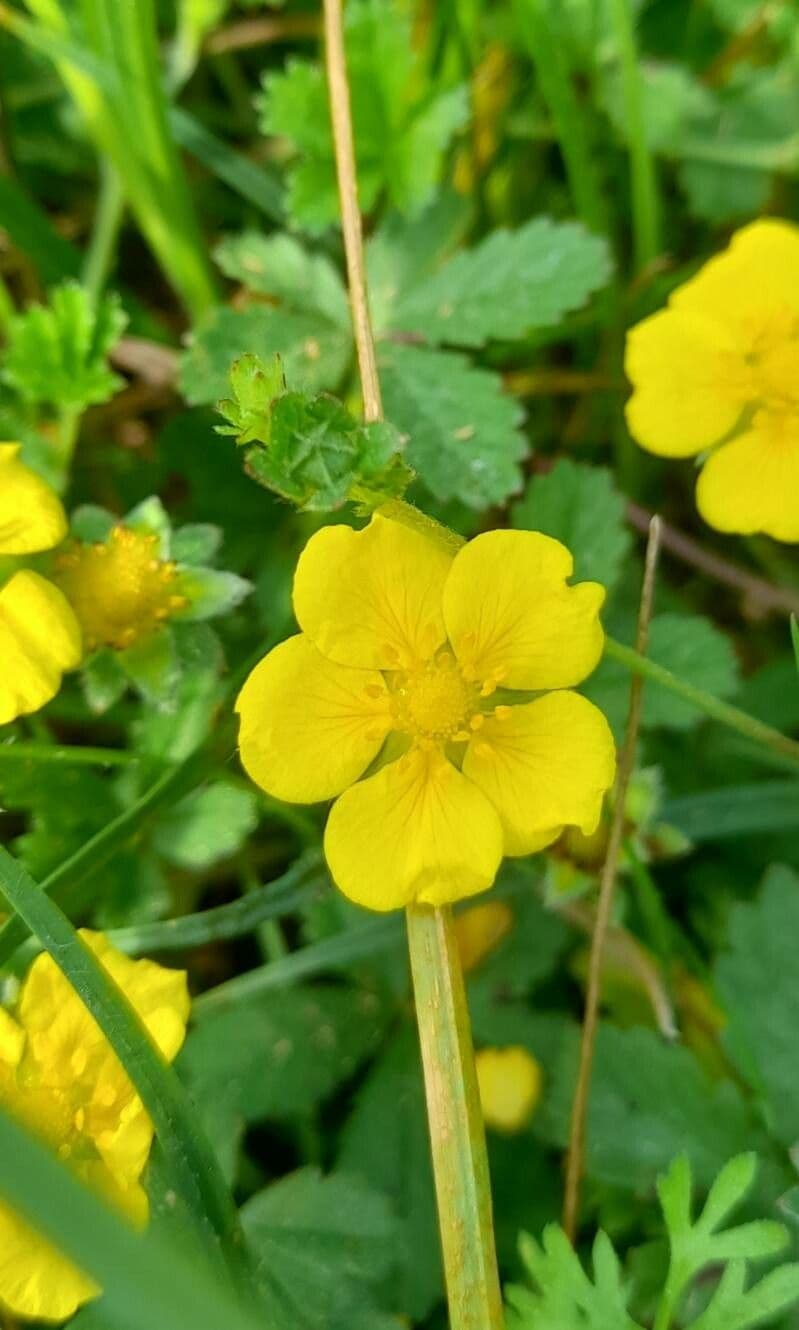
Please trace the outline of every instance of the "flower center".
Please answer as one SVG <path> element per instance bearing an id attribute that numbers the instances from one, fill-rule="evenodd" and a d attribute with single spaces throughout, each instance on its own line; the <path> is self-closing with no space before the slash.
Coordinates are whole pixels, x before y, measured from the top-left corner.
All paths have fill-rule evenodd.
<path id="1" fill-rule="evenodd" d="M 795 410 L 799 407 L 799 321 L 794 311 L 784 307 L 779 307 L 762 316 L 755 316 L 747 329 L 750 341 L 750 348 L 746 358 L 749 384 L 746 394 L 750 402 L 772 412 Z"/>
<path id="2" fill-rule="evenodd" d="M 99 544 L 76 543 L 57 560 L 55 579 L 69 601 L 81 625 L 87 647 L 90 651 L 102 645 L 122 649 L 153 633 L 160 624 L 186 605 L 186 599 L 176 589 L 177 569 L 173 562 L 161 560 L 156 555 L 157 537 L 119 525 L 113 528 L 107 541 Z"/>
<path id="3" fill-rule="evenodd" d="M 465 731 L 477 706 L 478 690 L 464 678 L 453 656 L 446 650 L 441 652 L 428 664 L 400 675 L 392 695 L 392 711 L 397 728 L 421 740 L 442 742 L 459 737 L 468 737 Z"/>

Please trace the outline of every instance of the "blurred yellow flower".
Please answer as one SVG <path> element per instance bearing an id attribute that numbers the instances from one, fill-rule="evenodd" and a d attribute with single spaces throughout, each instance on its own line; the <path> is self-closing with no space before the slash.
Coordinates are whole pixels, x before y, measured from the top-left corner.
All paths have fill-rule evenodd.
<path id="1" fill-rule="evenodd" d="M 158 558 L 158 536 L 119 524 L 112 529 L 106 541 L 95 543 L 74 542 L 58 556 L 55 573 L 56 579 L 78 618 L 88 652 L 103 645 L 122 650 L 151 635 L 169 618 L 187 605 L 187 598 L 179 590 L 177 565 L 172 561 Z"/>
<path id="2" fill-rule="evenodd" d="M 484 1120 L 487 1126 L 501 1132 L 512 1133 L 522 1130 L 530 1120 L 540 1099 L 542 1082 L 541 1068 L 535 1058 L 523 1047 L 512 1046 L 504 1048 L 488 1048 L 478 1051 L 475 1058 L 479 1091 Z"/>
<path id="3" fill-rule="evenodd" d="M 455 937 L 462 968 L 467 972 L 473 969 L 494 950 L 513 926 L 513 912 L 504 901 L 492 900 L 468 908 L 454 918 Z"/>
<path id="4" fill-rule="evenodd" d="M 596 707 L 569 689 L 596 667 L 604 640 L 598 616 L 605 592 L 595 583 L 567 586 L 574 562 L 561 543 L 538 533 L 501 530 L 481 535 L 459 548 L 437 535 L 376 515 L 363 531 L 331 525 L 313 535 L 300 559 L 294 581 L 294 609 L 302 631 L 270 652 L 251 674 L 238 699 L 241 760 L 254 781 L 273 796 L 298 803 L 337 798 L 328 821 L 324 843 L 333 878 L 349 899 L 381 912 L 416 902 L 439 905 L 482 891 L 492 884 L 503 854 L 526 855 L 552 842 L 567 823 L 593 831 L 614 772 L 615 754 L 610 728 Z M 493 695 L 500 684 L 509 691 L 497 707 Z"/>
<path id="5" fill-rule="evenodd" d="M 48 954 L 36 958 L 23 984 L 13 1013 L 0 1008 L 0 1101 L 51 1146 L 79 1177 L 139 1226 L 147 1222 L 148 1200 L 140 1181 L 154 1135 L 151 1122 L 130 1081 L 99 1027 Z M 7 1206 L 0 1202 L 0 1306 L 23 1318 L 62 1321 L 99 1292 L 95 1284 Z M 183 1041 L 189 1006 L 185 975 L 145 960 L 134 961 L 117 952 L 102 935 L 82 930 L 82 938 L 130 1000 L 165 1058 L 174 1059 Z"/>
<path id="6" fill-rule="evenodd" d="M 78 666 L 81 656 L 80 628 L 63 594 L 53 584 L 32 570 L 20 569 L 12 572 L 0 589 L 0 725 L 43 707 L 58 691 L 64 671 Z M 62 540 L 68 527 L 61 503 L 49 487 L 19 460 L 20 445 L 14 443 L 0 443 L 0 556 L 23 556 L 50 549 Z"/>
<path id="7" fill-rule="evenodd" d="M 697 275 L 672 293 L 667 308 L 637 324 L 627 338 L 626 371 L 635 389 L 626 410 L 630 432 L 642 447 L 663 457 L 687 457 L 710 451 L 697 482 L 697 506 L 705 520 L 720 531 L 748 534 L 762 532 L 787 543 L 799 541 L 799 229 L 779 220 L 761 220 L 738 231 L 727 251 L 708 262 Z"/>

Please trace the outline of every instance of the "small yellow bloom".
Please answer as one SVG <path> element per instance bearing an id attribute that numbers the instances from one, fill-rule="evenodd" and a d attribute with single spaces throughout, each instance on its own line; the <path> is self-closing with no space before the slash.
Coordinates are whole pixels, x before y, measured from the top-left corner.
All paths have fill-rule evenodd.
<path id="1" fill-rule="evenodd" d="M 597 615 L 605 594 L 598 584 L 567 585 L 573 558 L 557 540 L 527 531 L 486 532 L 457 550 L 434 536 L 377 515 L 362 532 L 343 526 L 326 527 L 312 537 L 300 558 L 294 582 L 294 607 L 302 632 L 271 651 L 251 674 L 238 699 L 241 760 L 254 781 L 273 796 L 298 803 L 337 798 L 328 821 L 324 843 L 333 878 L 348 898 L 381 912 L 416 902 L 439 905 L 479 892 L 491 886 L 503 854 L 526 855 L 552 842 L 567 823 L 594 830 L 615 766 L 614 744 L 608 725 L 596 707 L 569 689 L 596 667 L 604 640 Z M 512 705 L 493 705 L 498 685 L 506 689 L 547 694 Z"/>
<path id="2" fill-rule="evenodd" d="M 512 1046 L 504 1048 L 489 1048 L 478 1051 L 475 1058 L 479 1091 L 484 1120 L 487 1126 L 501 1132 L 510 1133 L 521 1131 L 530 1120 L 540 1099 L 542 1082 L 541 1068 L 535 1058 L 523 1047 Z"/>
<path id="3" fill-rule="evenodd" d="M 158 539 L 155 534 L 135 530 L 120 524 L 112 529 L 106 541 L 97 543 L 74 542 L 58 557 L 55 579 L 77 614 L 89 652 L 104 645 L 121 650 L 151 635 L 168 619 L 187 605 L 187 599 L 180 591 L 176 563 L 158 557 Z"/>
<path id="4" fill-rule="evenodd" d="M 79 665 L 81 656 L 80 628 L 65 598 L 53 584 L 31 570 L 22 569 L 13 573 L 0 589 L 0 725 L 42 708 L 59 690 L 63 673 Z M 19 460 L 20 445 L 3 442 L 0 446 L 0 555 L 22 556 L 50 549 L 62 540 L 68 527 L 62 505 L 47 485 Z"/>
<path id="5" fill-rule="evenodd" d="M 509 906 L 503 901 L 491 900 L 469 908 L 457 916 L 454 921 L 455 936 L 462 967 L 465 972 L 471 971 L 494 950 L 513 926 L 513 914 Z"/>
<path id="6" fill-rule="evenodd" d="M 146 1222 L 149 1204 L 140 1180 L 152 1143 L 153 1125 L 121 1064 L 89 1012 L 48 954 L 37 957 L 25 979 L 13 1014 L 0 1008 L 0 1101 L 51 1146 L 75 1173 L 138 1226 Z M 0 1202 L 0 1305 L 16 1316 L 61 1322 L 98 1293 L 97 1286 L 11 1209 Z M 144 960 L 134 961 L 117 952 L 102 935 L 83 930 L 81 936 L 134 1006 L 165 1058 L 174 1059 L 183 1041 L 189 1006 L 185 975 Z"/>
<path id="7" fill-rule="evenodd" d="M 706 522 L 724 532 L 763 533 L 785 542 L 799 541 L 799 229 L 779 220 L 761 220 L 738 231 L 727 251 L 708 262 L 695 277 L 673 292 L 667 308 L 636 325 L 629 333 L 625 368 L 635 390 L 626 409 L 630 432 L 642 447 L 663 457 L 688 457 L 712 450 L 701 470 L 697 486 L 697 505 Z"/>

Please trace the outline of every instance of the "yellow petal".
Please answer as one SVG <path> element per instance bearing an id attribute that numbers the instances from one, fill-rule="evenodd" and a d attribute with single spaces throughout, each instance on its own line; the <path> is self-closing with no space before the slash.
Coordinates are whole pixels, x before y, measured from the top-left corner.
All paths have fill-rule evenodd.
<path id="1" fill-rule="evenodd" d="M 20 444 L 3 442 L 0 446 L 0 554 L 19 555 L 50 549 L 64 539 L 67 532 L 67 520 L 59 499 L 45 482 L 19 460 Z"/>
<path id="2" fill-rule="evenodd" d="M 565 688 L 581 681 L 594 669 L 602 653 L 604 638 L 598 615 L 606 593 L 596 582 L 567 586 L 566 581 L 573 571 L 572 555 L 560 542 L 536 532 L 502 530 L 479 535 L 458 552 L 444 590 L 444 614 L 449 638 L 464 672 L 482 682 L 495 681 L 516 689 Z"/>
<path id="3" fill-rule="evenodd" d="M 99 1288 L 33 1228 L 4 1204 L 0 1203 L 0 1306 L 6 1307 L 13 1315 L 35 1320 L 64 1321 L 73 1315 L 77 1308 L 97 1295 Z"/>
<path id="4" fill-rule="evenodd" d="M 441 603 L 443 587 L 453 557 L 444 545 L 398 522 L 375 515 L 365 529 L 357 532 L 346 526 L 327 526 L 313 536 L 300 557 L 294 581 L 294 608 L 299 625 L 323 655 L 344 665 L 381 669 L 407 668 L 431 657 L 445 637 Z"/>
<path id="5" fill-rule="evenodd" d="M 477 1052 L 475 1061 L 483 1117 L 487 1126 L 503 1132 L 521 1131 L 528 1123 L 540 1098 L 542 1078 L 541 1068 L 535 1058 L 523 1047 L 513 1046 L 505 1048 L 487 1048 Z"/>
<path id="6" fill-rule="evenodd" d="M 406 755 L 345 792 L 334 805 L 326 828 L 325 849 L 332 876 L 343 893 L 356 903 L 376 911 L 388 911 L 415 902 L 440 905 L 480 892 L 492 884 L 502 856 L 502 833 L 498 817 L 484 796 L 436 749 L 413 749 Z"/>
<path id="7" fill-rule="evenodd" d="M 564 825 L 578 825 L 585 834 L 592 834 L 599 821 L 604 795 L 613 782 L 615 767 L 615 744 L 605 717 L 593 704 L 578 694 L 563 690 L 510 709 L 504 719 L 489 718 L 467 748 L 462 773 L 482 790 L 496 808 L 503 825 L 506 855 L 529 854 L 554 840 Z"/>
<path id="8" fill-rule="evenodd" d="M 723 324 L 698 311 L 677 312 L 674 308 L 659 312 L 636 325 L 628 334 L 624 368 L 635 390 L 626 407 L 628 429 L 639 444 L 652 453 L 670 457 L 689 457 L 721 440 L 736 424 L 746 400 L 748 383 L 742 348 L 730 330 Z"/>
<path id="9" fill-rule="evenodd" d="M 773 420 L 765 413 L 760 413 L 750 431 L 719 448 L 707 461 L 697 482 L 697 506 L 705 521 L 720 531 L 746 534 L 765 533 L 780 541 L 799 542 L 799 428 L 795 423 Z"/>
<path id="10" fill-rule="evenodd" d="M 691 310 L 723 322 L 738 335 L 748 335 L 761 320 L 786 307 L 799 313 L 799 227 L 778 219 L 762 219 L 740 229 L 733 237 L 729 248 L 706 263 L 694 277 L 672 294 L 669 305 L 678 310 Z"/>
<path id="11" fill-rule="evenodd" d="M 34 572 L 23 570 L 13 575 L 0 591 L 0 724 L 10 722 L 18 716 L 36 711 L 50 701 L 60 688 L 63 673 L 79 665 L 81 657 L 81 637 L 78 623 L 66 599 L 55 586 Z"/>
<path id="12" fill-rule="evenodd" d="M 360 777 L 377 754 L 389 728 L 388 695 L 381 673 L 345 667 L 325 658 L 304 635 L 297 635 L 279 645 L 259 663 L 247 680 L 235 704 L 241 720 L 239 741 L 241 760 L 250 777 L 270 795 L 292 802 L 310 803 L 334 797 Z"/>

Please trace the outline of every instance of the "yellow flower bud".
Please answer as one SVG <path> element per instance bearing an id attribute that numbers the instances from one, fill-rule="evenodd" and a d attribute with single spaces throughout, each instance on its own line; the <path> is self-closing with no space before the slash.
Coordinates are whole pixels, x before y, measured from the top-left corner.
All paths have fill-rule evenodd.
<path id="1" fill-rule="evenodd" d="M 481 1103 L 486 1126 L 505 1133 L 520 1132 L 529 1122 L 540 1099 L 542 1082 L 541 1068 L 535 1058 L 523 1047 L 512 1046 L 504 1048 L 485 1048 L 476 1054 L 476 1069 Z"/>

